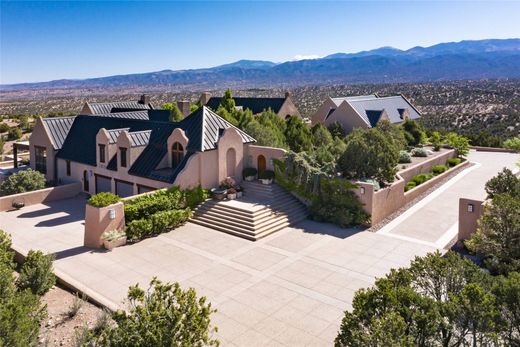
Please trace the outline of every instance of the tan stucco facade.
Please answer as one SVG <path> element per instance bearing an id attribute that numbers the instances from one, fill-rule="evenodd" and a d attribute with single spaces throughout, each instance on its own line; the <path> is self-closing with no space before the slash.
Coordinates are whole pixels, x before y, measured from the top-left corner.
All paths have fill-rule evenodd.
<path id="1" fill-rule="evenodd" d="M 354 128 L 368 128 L 369 126 L 361 116 L 353 109 L 351 105 L 346 102 L 342 102 L 336 109 L 336 110 L 332 112 L 328 118 L 323 121 L 323 124 L 328 127 L 330 125 L 337 122 L 341 125 L 346 133 L 350 133 Z"/>
<path id="2" fill-rule="evenodd" d="M 483 214 L 485 205 L 484 201 L 468 199 L 464 198 L 459 198 L 459 211 L 458 234 L 458 240 L 465 240 L 469 238 L 477 229 L 478 225 L 478 221 Z"/>
<path id="3" fill-rule="evenodd" d="M 35 161 L 36 151 L 35 147 L 41 147 L 45 148 L 46 156 L 46 171 L 45 175 L 48 182 L 53 182 L 58 177 L 55 174 L 55 157 L 57 151 L 54 146 L 46 131 L 41 118 L 37 118 L 35 126 L 33 131 L 29 139 L 30 163 L 31 169 L 36 170 L 36 163 Z"/>

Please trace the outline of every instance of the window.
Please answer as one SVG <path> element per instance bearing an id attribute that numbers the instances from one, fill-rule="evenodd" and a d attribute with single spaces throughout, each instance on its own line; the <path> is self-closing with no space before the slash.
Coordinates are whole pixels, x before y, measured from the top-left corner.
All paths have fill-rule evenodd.
<path id="1" fill-rule="evenodd" d="M 66 163 L 66 175 L 69 176 L 71 175 L 71 164 L 70 160 L 67 160 Z"/>
<path id="2" fill-rule="evenodd" d="M 472 213 L 473 211 L 474 213 L 474 205 L 472 204 L 468 204 L 468 212 Z"/>
<path id="3" fill-rule="evenodd" d="M 105 145 L 103 144 L 99 144 L 99 160 L 101 163 L 105 163 Z"/>
<path id="4" fill-rule="evenodd" d="M 46 149 L 45 147 L 35 146 L 35 169 L 40 172 L 45 174 L 46 172 Z"/>
<path id="5" fill-rule="evenodd" d="M 127 167 L 127 148 L 120 147 L 120 166 L 123 167 Z"/>
<path id="6" fill-rule="evenodd" d="M 174 168 L 178 166 L 182 160 L 184 156 L 184 152 L 183 147 L 179 142 L 175 142 L 172 147 L 172 168 Z"/>

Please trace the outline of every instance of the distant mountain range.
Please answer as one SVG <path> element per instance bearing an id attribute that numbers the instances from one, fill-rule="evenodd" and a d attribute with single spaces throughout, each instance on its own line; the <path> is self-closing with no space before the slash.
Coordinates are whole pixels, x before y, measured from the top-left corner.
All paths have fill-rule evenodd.
<path id="1" fill-rule="evenodd" d="M 0 90 L 26 90 L 76 88 L 165 88 L 174 90 L 191 89 L 215 89 L 225 87 L 253 87 L 293 86 L 313 84 L 422 82 L 435 81 L 475 79 L 520 78 L 520 39 L 490 39 L 482 40 L 442 43 L 428 47 L 416 47 L 406 50 L 387 47 L 355 53 L 337 53 L 318 59 L 274 63 L 269 61 L 245 60 L 210 68 L 185 70 L 166 70 L 154 72 L 75 80 L 64 79 L 46 82 L 0 85 Z"/>

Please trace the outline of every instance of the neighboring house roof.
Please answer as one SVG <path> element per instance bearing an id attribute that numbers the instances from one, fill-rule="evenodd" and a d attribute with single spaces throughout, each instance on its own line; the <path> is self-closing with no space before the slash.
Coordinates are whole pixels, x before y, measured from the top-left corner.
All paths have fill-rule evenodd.
<path id="1" fill-rule="evenodd" d="M 332 101 L 338 106 L 344 101 L 349 101 L 362 100 L 373 99 L 378 97 L 375 95 L 362 95 L 360 96 L 353 96 L 343 97 L 331 98 Z"/>
<path id="2" fill-rule="evenodd" d="M 62 117 L 46 118 L 42 118 L 43 125 L 50 139 L 54 149 L 61 149 L 65 140 L 74 121 L 75 116 L 71 117 Z"/>
<path id="3" fill-rule="evenodd" d="M 388 116 L 390 123 L 399 123 L 404 121 L 402 114 L 404 109 L 408 110 L 409 118 L 412 119 L 416 119 L 420 118 L 420 114 L 418 112 L 403 96 L 399 95 L 400 96 L 380 97 L 370 98 L 365 99 L 347 100 L 347 101 L 365 121 L 368 124 L 373 126 L 367 112 L 369 112 L 373 115 L 375 110 L 381 112 L 384 110 Z"/>
<path id="4" fill-rule="evenodd" d="M 154 107 L 150 104 L 144 104 L 137 101 L 125 101 L 123 102 L 118 102 L 96 103 L 91 103 L 87 102 L 87 104 L 93 115 L 94 114 L 104 114 L 116 112 L 152 109 Z"/>
<path id="5" fill-rule="evenodd" d="M 250 143 L 256 140 L 220 117 L 206 107 L 202 107 L 179 122 L 165 122 L 106 116 L 95 116 L 83 115 L 77 116 L 61 149 L 56 157 L 95 166 L 96 164 L 96 136 L 101 128 L 106 128 L 110 135 L 127 129 L 135 145 L 146 145 L 142 152 L 129 169 L 129 174 L 173 183 L 177 175 L 182 169 L 192 153 L 216 149 L 216 143 L 223 130 L 232 127 L 238 131 L 244 143 Z M 180 165 L 167 174 L 157 174 L 156 169 L 168 151 L 167 140 L 176 127 L 184 130 L 189 140 L 187 148 L 187 153 Z M 117 159 L 111 158 L 106 168 L 116 168 Z"/>
<path id="6" fill-rule="evenodd" d="M 278 113 L 286 99 L 284 98 L 253 97 L 233 97 L 236 106 L 245 109 L 251 110 L 253 114 L 258 114 L 270 108 L 273 112 Z M 205 105 L 216 111 L 221 103 L 222 97 L 211 97 Z"/>
<path id="7" fill-rule="evenodd" d="M 93 116 L 100 117 L 98 116 L 105 117 L 121 118 L 136 119 L 146 120 L 150 119 L 149 116 L 149 112 L 146 110 L 142 111 L 137 111 L 121 112 L 109 113 L 111 112 L 100 114 L 94 114 L 89 116 Z"/>

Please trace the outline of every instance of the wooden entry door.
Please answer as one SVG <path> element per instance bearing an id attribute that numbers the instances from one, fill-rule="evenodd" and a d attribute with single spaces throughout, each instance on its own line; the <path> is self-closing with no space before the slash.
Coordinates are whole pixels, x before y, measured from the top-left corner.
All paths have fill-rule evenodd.
<path id="1" fill-rule="evenodd" d="M 258 174 L 260 174 L 264 171 L 266 170 L 266 159 L 263 155 L 259 155 L 257 160 Z"/>

